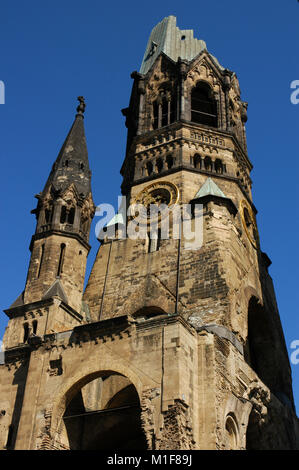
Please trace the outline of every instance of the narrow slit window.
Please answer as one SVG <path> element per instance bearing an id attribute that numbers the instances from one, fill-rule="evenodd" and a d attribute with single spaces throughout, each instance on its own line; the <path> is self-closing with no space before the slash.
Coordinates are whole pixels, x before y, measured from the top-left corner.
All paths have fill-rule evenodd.
<path id="1" fill-rule="evenodd" d="M 23 343 L 26 343 L 28 341 L 29 335 L 29 325 L 28 323 L 24 323 L 23 328 L 24 326 L 24 332 Z"/>
<path id="2" fill-rule="evenodd" d="M 44 243 L 41 247 L 41 250 L 40 259 L 38 273 L 37 278 L 41 277 L 40 276 L 43 260 L 44 254 L 44 252 L 45 246 Z"/>
<path id="3" fill-rule="evenodd" d="M 60 254 L 58 268 L 57 272 L 57 276 L 59 277 L 63 271 L 64 258 L 65 254 L 65 250 L 66 246 L 65 244 L 61 244 Z"/>
<path id="4" fill-rule="evenodd" d="M 33 334 L 36 334 L 37 330 L 37 324 L 38 324 L 37 320 L 33 320 L 32 325 L 32 330 Z"/>

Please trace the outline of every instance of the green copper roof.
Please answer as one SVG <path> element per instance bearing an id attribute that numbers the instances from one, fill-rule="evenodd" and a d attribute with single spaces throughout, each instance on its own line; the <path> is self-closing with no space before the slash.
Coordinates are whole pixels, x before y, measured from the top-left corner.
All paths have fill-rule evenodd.
<path id="1" fill-rule="evenodd" d="M 119 224 L 123 224 L 124 226 L 124 222 L 123 215 L 121 213 L 117 213 L 108 223 L 106 226 L 107 227 Z"/>
<path id="2" fill-rule="evenodd" d="M 171 16 L 165 18 L 152 29 L 140 70 L 140 73 L 146 74 L 160 53 L 163 52 L 177 63 L 178 58 L 184 59 L 190 61 L 199 54 L 202 50 L 206 49 L 206 43 L 202 40 L 197 39 L 193 37 L 193 30 L 180 30 L 176 25 L 176 17 L 171 15 Z"/>
<path id="3" fill-rule="evenodd" d="M 199 190 L 195 196 L 195 198 L 198 198 L 203 197 L 209 195 L 217 196 L 219 197 L 226 198 L 226 197 L 222 191 L 213 180 L 209 177 L 202 186 Z"/>

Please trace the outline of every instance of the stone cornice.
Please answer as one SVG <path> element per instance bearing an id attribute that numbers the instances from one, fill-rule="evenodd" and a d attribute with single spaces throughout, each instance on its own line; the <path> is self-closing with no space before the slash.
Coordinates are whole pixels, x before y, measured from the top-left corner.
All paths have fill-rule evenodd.
<path id="1" fill-rule="evenodd" d="M 244 151 L 235 135 L 228 131 L 221 129 L 208 127 L 201 124 L 192 123 L 183 119 L 162 128 L 156 129 L 135 137 L 133 146 L 134 148 L 144 140 L 152 139 L 156 136 L 160 136 L 164 134 L 168 134 L 183 128 L 187 128 L 195 131 L 200 131 L 215 139 L 218 135 L 221 139 L 230 138 L 235 146 L 238 156 L 244 165 L 251 171 L 253 167 L 246 152 Z M 199 141 L 191 137 L 182 136 L 178 136 L 169 141 L 156 144 L 147 149 L 137 152 L 129 151 L 124 161 L 120 172 L 123 176 L 126 161 L 132 158 L 137 155 L 140 155 L 146 152 L 150 152 L 151 150 L 160 148 L 166 145 L 177 143 L 180 145 L 190 142 L 199 144 Z M 220 148 L 223 149 L 228 149 L 224 144 L 224 146 L 209 142 L 203 142 L 204 145 L 210 146 L 216 149 Z M 233 150 L 230 147 L 229 150 Z"/>
<path id="2" fill-rule="evenodd" d="M 43 308 L 52 306 L 56 297 L 52 297 L 40 300 L 35 302 L 29 303 L 12 308 L 4 310 L 4 312 L 10 319 L 22 316 L 27 312 L 37 310 Z M 64 310 L 70 315 L 75 318 L 79 321 L 82 321 L 82 315 L 75 310 L 57 297 L 60 301 L 60 307 Z"/>

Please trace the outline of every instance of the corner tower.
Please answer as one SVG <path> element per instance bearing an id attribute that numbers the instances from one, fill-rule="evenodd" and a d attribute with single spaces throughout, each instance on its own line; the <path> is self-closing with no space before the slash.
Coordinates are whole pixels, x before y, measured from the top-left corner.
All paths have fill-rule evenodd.
<path id="1" fill-rule="evenodd" d="M 91 192 L 91 172 L 89 166 L 84 127 L 84 115 L 85 105 L 83 97 L 79 97 L 79 104 L 74 122 L 69 132 L 54 164 L 43 191 L 35 196 L 38 201 L 36 209 L 32 210 L 36 217 L 36 230 L 32 238 L 30 246 L 31 256 L 25 288 L 22 293 L 6 312 L 10 319 L 5 335 L 5 348 L 12 347 L 28 341 L 30 335 L 41 335 L 64 330 L 82 322 L 82 298 L 87 256 L 90 248 L 88 243 L 90 226 L 94 213 L 94 205 Z"/>

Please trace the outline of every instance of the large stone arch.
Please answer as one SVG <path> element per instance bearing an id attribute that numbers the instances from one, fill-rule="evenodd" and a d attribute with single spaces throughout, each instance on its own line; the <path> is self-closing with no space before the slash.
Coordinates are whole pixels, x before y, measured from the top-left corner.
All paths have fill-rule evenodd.
<path id="1" fill-rule="evenodd" d="M 64 381 L 55 393 L 55 399 L 51 411 L 51 423 L 49 429 L 49 435 L 55 447 L 55 442 L 59 440 L 59 435 L 62 424 L 63 416 L 67 406 L 75 395 L 83 386 L 100 377 L 112 374 L 118 374 L 129 379 L 136 389 L 141 404 L 142 400 L 143 385 L 141 377 L 129 367 L 110 357 L 109 360 L 104 358 L 100 361 L 102 362 L 96 366 L 90 363 L 82 365 L 75 375 L 68 377 L 64 377 Z"/>

